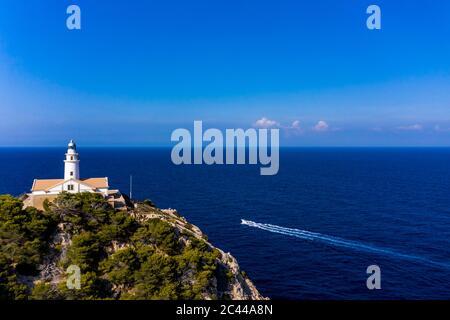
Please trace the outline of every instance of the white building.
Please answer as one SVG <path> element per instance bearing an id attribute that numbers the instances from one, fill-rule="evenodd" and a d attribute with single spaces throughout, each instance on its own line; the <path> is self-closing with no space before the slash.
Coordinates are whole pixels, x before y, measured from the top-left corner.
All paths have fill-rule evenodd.
<path id="1" fill-rule="evenodd" d="M 115 207 L 119 207 L 125 203 L 125 200 L 118 190 L 109 190 L 108 177 L 80 179 L 80 159 L 76 149 L 76 145 L 74 141 L 70 140 L 67 151 L 65 155 L 64 166 L 64 179 L 34 179 L 31 192 L 25 201 L 25 206 L 33 206 L 42 209 L 42 205 L 45 199 L 52 200 L 59 194 L 62 192 L 76 193 L 87 192 L 102 194 Z"/>

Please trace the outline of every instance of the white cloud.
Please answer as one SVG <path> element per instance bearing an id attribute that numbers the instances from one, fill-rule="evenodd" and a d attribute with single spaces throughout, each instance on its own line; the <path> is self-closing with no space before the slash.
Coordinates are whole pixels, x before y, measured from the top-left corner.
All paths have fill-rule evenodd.
<path id="1" fill-rule="evenodd" d="M 300 122 L 299 120 L 295 120 L 295 122 L 294 120 L 291 126 L 292 129 L 301 129 Z"/>
<path id="2" fill-rule="evenodd" d="M 438 132 L 450 132 L 450 128 L 443 128 L 439 125 L 435 125 L 434 130 Z"/>
<path id="3" fill-rule="evenodd" d="M 296 136 L 302 134 L 304 131 L 299 120 L 295 120 L 290 124 L 285 125 L 275 120 L 272 120 L 265 117 L 263 117 L 255 122 L 253 125 L 254 127 L 259 128 L 266 129 L 275 128 L 283 130 L 284 134 L 288 137 L 292 136 Z"/>
<path id="4" fill-rule="evenodd" d="M 258 128 L 268 128 L 279 127 L 280 125 L 277 121 L 271 120 L 265 117 L 263 117 L 255 122 L 254 126 Z"/>
<path id="5" fill-rule="evenodd" d="M 291 125 L 285 126 L 283 126 L 284 131 L 285 129 L 285 133 L 288 137 L 289 136 L 295 135 L 293 136 L 299 135 L 303 133 L 303 128 L 302 130 L 301 124 L 299 120 L 294 120 Z"/>
<path id="6" fill-rule="evenodd" d="M 326 121 L 320 120 L 313 128 L 314 131 L 323 132 L 328 130 L 329 128 L 329 126 Z"/>
<path id="7" fill-rule="evenodd" d="M 419 131 L 423 130 L 423 126 L 420 124 L 412 124 L 414 125 L 402 126 L 398 127 L 399 130 L 410 131 Z"/>

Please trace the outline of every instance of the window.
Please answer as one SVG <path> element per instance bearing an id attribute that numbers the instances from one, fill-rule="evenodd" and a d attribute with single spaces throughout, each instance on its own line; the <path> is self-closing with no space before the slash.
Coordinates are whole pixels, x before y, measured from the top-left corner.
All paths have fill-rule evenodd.
<path id="1" fill-rule="evenodd" d="M 73 160 L 73 156 L 71 156 L 71 160 Z"/>
<path id="2" fill-rule="evenodd" d="M 74 185 L 68 185 L 67 187 L 69 191 L 73 191 L 74 189 Z"/>
<path id="3" fill-rule="evenodd" d="M 70 174 L 70 176 L 73 176 L 73 171 L 71 171 Z"/>

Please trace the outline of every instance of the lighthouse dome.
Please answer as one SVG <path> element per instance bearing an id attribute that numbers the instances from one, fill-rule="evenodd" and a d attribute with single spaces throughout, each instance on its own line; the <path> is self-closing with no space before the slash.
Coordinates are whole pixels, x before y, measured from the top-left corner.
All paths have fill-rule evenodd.
<path id="1" fill-rule="evenodd" d="M 76 144 L 74 140 L 70 140 L 68 144 L 68 149 L 66 153 L 66 159 L 64 160 L 65 166 L 64 172 L 65 172 L 64 176 L 64 180 L 77 179 L 79 179 L 79 156 L 76 149 Z"/>
<path id="2" fill-rule="evenodd" d="M 74 140 L 71 139 L 68 145 L 68 149 L 76 150 L 76 142 L 75 144 Z"/>

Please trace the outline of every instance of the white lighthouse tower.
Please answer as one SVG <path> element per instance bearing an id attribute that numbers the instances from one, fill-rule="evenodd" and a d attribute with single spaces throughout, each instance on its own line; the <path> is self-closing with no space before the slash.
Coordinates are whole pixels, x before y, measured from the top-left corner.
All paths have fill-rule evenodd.
<path id="1" fill-rule="evenodd" d="M 74 141 L 72 140 L 71 139 L 68 145 L 68 149 L 66 154 L 66 158 L 64 161 L 65 165 L 64 176 L 64 180 L 66 181 L 72 179 L 80 180 L 79 167 L 79 155 L 76 150 L 76 145 Z"/>

